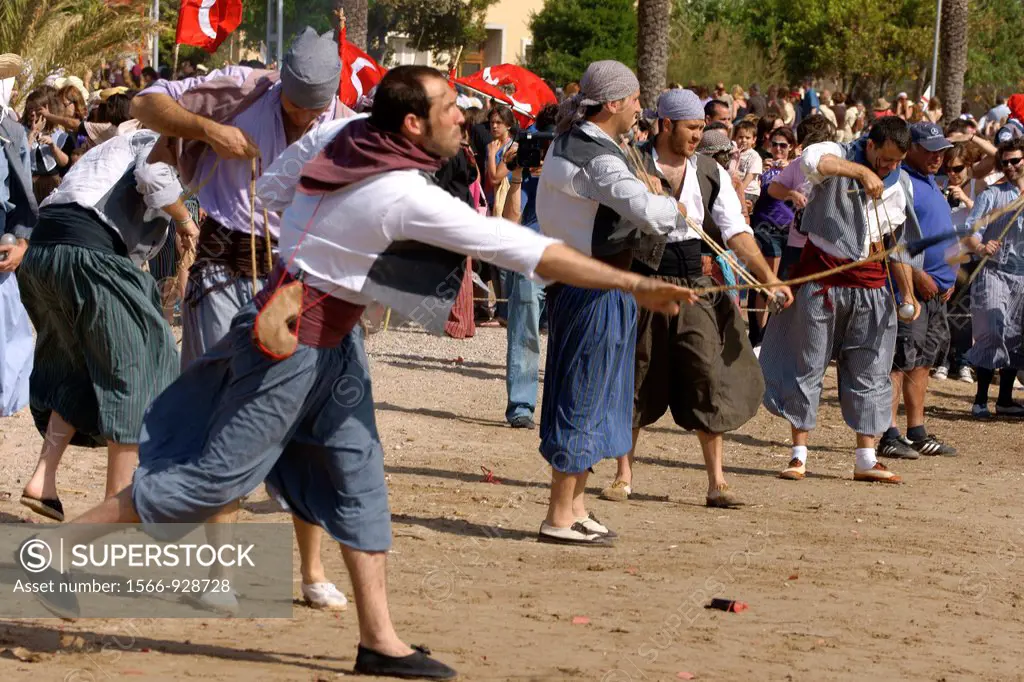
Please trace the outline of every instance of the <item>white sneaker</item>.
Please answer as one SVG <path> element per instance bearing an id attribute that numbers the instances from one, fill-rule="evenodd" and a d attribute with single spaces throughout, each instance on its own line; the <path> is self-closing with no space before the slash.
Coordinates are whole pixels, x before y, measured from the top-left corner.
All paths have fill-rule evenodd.
<path id="1" fill-rule="evenodd" d="M 960 368 L 957 378 L 961 382 L 974 384 L 974 378 L 971 371 L 972 370 L 968 367 L 965 366 Z"/>
<path id="2" fill-rule="evenodd" d="M 304 600 L 311 608 L 339 611 L 347 609 L 348 601 L 345 595 L 332 583 L 322 582 L 310 584 L 302 584 L 301 589 Z"/>
<path id="3" fill-rule="evenodd" d="M 940 366 L 934 369 L 933 378 L 937 380 L 948 380 L 948 367 Z"/>

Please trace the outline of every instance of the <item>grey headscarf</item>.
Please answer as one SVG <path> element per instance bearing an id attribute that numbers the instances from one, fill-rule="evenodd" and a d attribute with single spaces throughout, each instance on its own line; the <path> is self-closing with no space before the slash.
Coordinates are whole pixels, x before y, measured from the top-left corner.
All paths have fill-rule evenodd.
<path id="1" fill-rule="evenodd" d="M 575 123 L 583 118 L 583 112 L 587 107 L 623 99 L 631 95 L 640 88 L 638 79 L 628 66 L 613 60 L 604 60 L 591 63 L 580 80 L 580 92 L 562 102 L 559 109 L 558 133 L 565 132 Z"/>
<path id="2" fill-rule="evenodd" d="M 337 43 L 334 40 L 332 31 L 320 36 L 313 28 L 307 27 L 296 37 L 284 58 L 280 73 L 283 92 L 293 104 L 305 109 L 320 109 L 328 106 L 338 93 L 341 70 L 341 65 Z"/>

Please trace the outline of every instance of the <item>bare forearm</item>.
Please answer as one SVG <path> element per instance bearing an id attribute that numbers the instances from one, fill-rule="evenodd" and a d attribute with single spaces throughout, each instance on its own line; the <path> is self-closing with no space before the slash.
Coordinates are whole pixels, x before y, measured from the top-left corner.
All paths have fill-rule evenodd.
<path id="1" fill-rule="evenodd" d="M 161 134 L 185 139 L 206 140 L 208 135 L 211 121 L 186 110 L 169 96 L 164 94 L 155 93 L 133 98 L 131 106 L 131 115 L 140 121 L 144 126 Z"/>
<path id="2" fill-rule="evenodd" d="M 191 219 L 191 215 L 188 210 L 183 200 L 180 198 L 173 203 L 167 206 L 161 207 L 169 216 L 177 222 L 179 222 Z"/>
<path id="3" fill-rule="evenodd" d="M 504 206 L 502 212 L 502 218 L 514 223 L 520 223 L 521 217 L 521 182 L 518 183 L 510 181 L 510 188 L 506 195 Z"/>
<path id="4" fill-rule="evenodd" d="M 542 278 L 561 282 L 575 287 L 606 290 L 617 289 L 631 292 L 642 278 L 638 275 L 606 264 L 589 257 L 563 244 L 557 243 L 546 247 L 535 271 Z"/>
<path id="5" fill-rule="evenodd" d="M 47 114 L 46 118 L 48 122 L 61 126 L 68 131 L 76 131 L 81 124 L 79 119 L 72 117 L 60 116 L 52 114 Z"/>
<path id="6" fill-rule="evenodd" d="M 51 151 L 56 162 L 59 167 L 66 167 L 70 160 L 68 155 L 57 145 L 51 145 Z"/>
<path id="7" fill-rule="evenodd" d="M 817 169 L 818 173 L 825 176 L 840 176 L 858 180 L 862 178 L 865 170 L 865 166 L 831 155 L 824 155 L 818 163 Z"/>
<path id="8" fill-rule="evenodd" d="M 896 285 L 904 301 L 915 298 L 913 282 L 913 270 L 911 266 L 907 264 L 894 261 L 890 261 L 890 268 L 893 272 Z"/>
<path id="9" fill-rule="evenodd" d="M 735 252 L 743 264 L 752 272 L 760 283 L 773 283 L 779 280 L 762 255 L 755 239 L 751 234 L 743 232 L 731 238 L 727 243 L 730 249 Z"/>

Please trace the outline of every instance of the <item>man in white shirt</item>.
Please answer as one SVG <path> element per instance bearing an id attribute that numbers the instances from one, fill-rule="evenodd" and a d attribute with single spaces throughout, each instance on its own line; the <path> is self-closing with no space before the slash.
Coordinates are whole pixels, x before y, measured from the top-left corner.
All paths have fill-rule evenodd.
<path id="1" fill-rule="evenodd" d="M 826 141 L 806 147 L 800 162 L 806 178 L 814 187 L 802 217 L 801 228 L 809 237 L 792 277 L 820 276 L 798 288 L 794 305 L 769 319 L 759 358 L 766 385 L 764 406 L 792 424 L 793 456 L 780 477 L 792 480 L 804 479 L 809 432 L 815 427 L 823 377 L 830 361 L 836 359 L 839 378 L 839 395 L 844 420 L 856 433 L 854 481 L 897 483 L 902 479 L 876 460 L 875 439 L 889 427 L 892 389 L 890 378 L 896 339 L 896 302 L 886 284 L 889 271 L 905 303 L 913 304 L 915 320 L 921 309 L 914 296 L 911 265 L 921 266 L 921 257 L 912 258 L 898 251 L 879 259 L 837 272 L 833 270 L 884 252 L 888 244 L 904 244 L 921 238 L 921 232 L 914 211 L 909 177 L 898 167 L 910 146 L 910 131 L 905 121 L 893 116 L 878 120 L 868 137 L 846 146 Z"/>
<path id="2" fill-rule="evenodd" d="M 677 425 L 697 432 L 708 475 L 707 507 L 729 508 L 742 504 L 726 483 L 723 470 L 723 434 L 741 427 L 756 414 L 764 392 L 759 367 L 737 308 L 728 295 L 719 295 L 703 298 L 700 305 L 684 307 L 677 315 L 660 315 L 641 311 L 638 316 L 633 419 L 633 448 L 628 456 L 619 458 L 616 479 L 601 495 L 607 500 L 625 500 L 632 491 L 632 459 L 640 429 L 658 421 L 670 408 Z M 707 250 L 701 232 L 725 249 L 732 249 L 760 282 L 779 284 L 779 280 L 765 260 L 743 216 L 740 201 L 727 171 L 711 158 L 696 154 L 705 126 L 700 100 L 692 91 L 679 89 L 664 92 L 658 100 L 659 133 L 653 145 L 644 152 L 648 171 L 662 183 L 664 192 L 677 200 L 692 223 L 670 233 L 658 266 L 634 259 L 633 271 L 692 288 L 714 286 L 712 279 L 704 274 L 702 251 Z M 781 292 L 786 307 L 793 301 L 789 287 L 780 285 L 768 290 L 771 296 Z"/>
<path id="3" fill-rule="evenodd" d="M 85 523 L 203 521 L 265 480 L 275 497 L 308 523 L 320 525 L 339 542 L 353 584 L 361 634 L 355 668 L 358 674 L 451 680 L 455 671 L 398 638 L 389 615 L 386 591 L 386 554 L 392 541 L 382 449 L 374 420 L 372 390 L 358 321 L 365 304 L 377 299 L 441 334 L 461 281 L 465 254 L 540 279 L 560 279 L 582 287 L 620 289 L 633 293 L 641 304 L 669 313 L 692 291 L 606 266 L 557 241 L 501 219 L 485 218 L 432 182 L 443 160 L 459 152 L 463 119 L 444 74 L 428 67 L 403 66 L 392 69 L 378 85 L 371 114 L 329 123 L 292 144 L 265 172 L 256 190 L 269 210 L 281 211 L 280 259 L 265 288 L 236 318 L 227 336 L 188 368 L 151 406 L 133 487 L 56 532 L 67 543 L 92 541 L 100 532 Z M 51 611 L 66 617 L 79 613 L 75 596 L 60 593 L 40 598 Z"/>
<path id="4" fill-rule="evenodd" d="M 547 514 L 537 535 L 540 542 L 587 546 L 610 546 L 618 536 L 587 511 L 583 497 L 590 469 L 603 459 L 624 457 L 631 448 L 634 352 L 636 340 L 637 301 L 627 293 L 577 285 L 549 287 L 546 298 L 549 330 L 540 431 L 540 453 L 552 467 L 552 487 Z M 640 233 L 662 243 L 671 232 L 686 229 L 685 217 L 675 198 L 663 195 L 654 180 L 649 186 L 637 178 L 618 140 L 633 126 L 640 111 L 639 84 L 631 69 L 616 61 L 606 60 L 592 63 L 580 81 L 580 93 L 563 103 L 556 139 L 551 144 L 542 170 L 537 196 L 537 213 L 542 234 L 554 237 L 619 269 L 629 270 Z"/>

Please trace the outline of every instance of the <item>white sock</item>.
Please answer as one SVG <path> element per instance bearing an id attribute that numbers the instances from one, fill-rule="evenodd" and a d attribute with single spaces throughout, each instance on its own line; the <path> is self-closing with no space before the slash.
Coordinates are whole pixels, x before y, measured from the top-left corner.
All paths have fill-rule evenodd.
<path id="1" fill-rule="evenodd" d="M 806 464 L 807 454 L 807 446 L 793 446 L 792 451 L 792 458 L 799 459 L 802 464 Z"/>
<path id="2" fill-rule="evenodd" d="M 873 468 L 877 462 L 875 448 L 858 448 L 855 450 L 856 462 L 856 469 L 862 471 L 868 470 Z"/>

